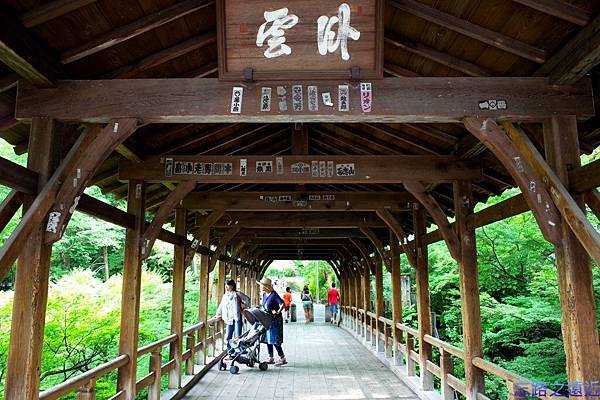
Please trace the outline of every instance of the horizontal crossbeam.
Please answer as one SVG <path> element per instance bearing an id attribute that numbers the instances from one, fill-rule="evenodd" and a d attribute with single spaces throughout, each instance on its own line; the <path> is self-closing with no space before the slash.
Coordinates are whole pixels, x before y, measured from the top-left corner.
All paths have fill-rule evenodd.
<path id="1" fill-rule="evenodd" d="M 278 212 L 232 212 L 226 214 L 218 221 L 212 227 L 219 228 L 238 226 L 245 228 L 347 228 L 372 227 L 381 228 L 386 226 L 374 213 L 338 213 L 292 212 L 288 213 Z"/>
<path id="2" fill-rule="evenodd" d="M 397 183 L 407 180 L 419 180 L 427 182 L 445 182 L 460 179 L 477 181 L 483 179 L 480 163 L 472 161 L 462 161 L 450 156 L 312 156 L 167 156 L 137 163 L 124 160 L 119 167 L 119 180 L 137 179 L 152 182 L 171 181 L 175 182 L 192 181 L 207 183 L 252 183 L 327 184 L 344 183 L 348 184 L 373 183 Z"/>
<path id="3" fill-rule="evenodd" d="M 580 118 L 588 118 L 594 115 L 591 81 L 587 78 L 570 86 L 551 85 L 547 78 L 465 78 L 440 77 L 388 78 L 372 82 L 372 103 L 370 112 L 362 112 L 360 85 L 341 81 L 322 81 L 308 82 L 303 85 L 303 93 L 308 93 L 308 86 L 316 86 L 319 94 L 329 92 L 334 102 L 332 107 L 317 101 L 318 111 L 310 111 L 306 98 L 301 111 L 293 111 L 290 88 L 298 82 L 276 82 L 244 83 L 240 101 L 241 107 L 233 113 L 232 100 L 234 87 L 243 87 L 239 83 L 220 82 L 216 79 L 146 79 L 79 81 L 59 81 L 56 88 L 39 89 L 26 82 L 19 82 L 16 110 L 16 118 L 29 118 L 37 116 L 49 116 L 57 119 L 91 122 L 105 122 L 118 117 L 130 117 L 153 123 L 317 122 L 334 123 L 367 122 L 427 123 L 460 122 L 466 116 L 490 117 L 499 120 L 524 121 L 531 120 L 538 121 L 553 115 L 576 115 Z M 287 112 L 278 109 L 279 100 L 274 93 L 271 99 L 270 111 L 261 112 L 263 87 L 270 87 L 275 94 L 278 86 L 286 89 Z M 348 85 L 348 111 L 341 111 L 338 102 L 339 85 Z"/>

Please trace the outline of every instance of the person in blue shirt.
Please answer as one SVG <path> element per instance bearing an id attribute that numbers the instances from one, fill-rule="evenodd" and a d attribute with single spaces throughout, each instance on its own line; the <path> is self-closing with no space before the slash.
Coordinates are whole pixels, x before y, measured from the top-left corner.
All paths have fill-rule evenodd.
<path id="1" fill-rule="evenodd" d="M 282 366 L 288 363 L 287 362 L 282 348 L 283 338 L 283 322 L 282 311 L 284 308 L 284 301 L 273 288 L 271 279 L 267 278 L 263 278 L 260 282 L 256 282 L 261 286 L 263 293 L 262 301 L 264 310 L 272 315 L 273 319 L 271 325 L 264 338 L 263 342 L 267 344 L 269 358 L 266 362 L 278 366 Z M 277 352 L 279 357 L 279 361 L 275 363 L 274 358 L 274 347 Z"/>

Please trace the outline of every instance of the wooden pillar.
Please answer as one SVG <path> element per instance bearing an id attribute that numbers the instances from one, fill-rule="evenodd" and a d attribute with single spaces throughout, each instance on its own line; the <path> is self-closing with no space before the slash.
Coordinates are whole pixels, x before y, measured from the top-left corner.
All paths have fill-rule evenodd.
<path id="1" fill-rule="evenodd" d="M 392 297 L 391 301 L 392 305 L 393 337 L 393 361 L 394 365 L 402 365 L 402 358 L 399 346 L 401 339 L 402 331 L 397 328 L 397 323 L 402 323 L 402 302 L 401 279 L 401 267 L 399 253 L 399 239 L 390 229 L 390 237 L 391 265 L 391 287 Z"/>
<path id="2" fill-rule="evenodd" d="M 434 389 L 432 373 L 427 370 L 427 361 L 432 359 L 432 346 L 424 340 L 424 335 L 431 335 L 432 331 L 430 304 L 429 279 L 428 252 L 427 245 L 423 243 L 423 237 L 426 232 L 426 221 L 424 209 L 418 206 L 414 211 L 414 230 L 417 261 L 416 275 L 417 287 L 417 307 L 418 317 L 420 380 L 422 389 L 427 391 Z"/>
<path id="3" fill-rule="evenodd" d="M 246 294 L 246 271 L 242 264 L 240 266 L 238 271 L 239 273 L 239 290 Z"/>
<path id="4" fill-rule="evenodd" d="M 378 318 L 384 315 L 383 281 L 383 270 L 382 259 L 378 256 L 374 257 L 375 265 L 375 269 L 374 273 L 375 277 L 375 312 L 376 316 L 375 327 L 375 343 L 377 352 L 384 352 L 384 348 L 385 342 L 381 339 L 381 335 L 384 333 L 383 325 Z"/>
<path id="5" fill-rule="evenodd" d="M 357 271 L 354 277 L 354 282 L 355 282 L 354 286 L 355 290 L 354 296 L 355 300 L 355 309 L 356 307 L 355 316 L 356 325 L 355 328 L 355 333 L 362 336 L 362 330 L 363 324 L 361 321 L 361 316 L 358 309 L 365 305 L 362 300 L 362 288 L 361 286 L 362 282 L 362 278 L 359 272 Z"/>
<path id="6" fill-rule="evenodd" d="M 199 365 L 206 365 L 206 355 L 207 347 L 206 338 L 208 329 L 206 325 L 208 314 L 209 281 L 209 255 L 200 255 L 199 280 L 199 298 L 198 321 L 204 323 L 203 327 L 198 330 L 198 341 L 203 342 L 197 356 L 197 361 Z M 210 230 L 209 228 L 205 231 L 200 233 L 200 239 L 203 245 L 209 247 Z"/>
<path id="7" fill-rule="evenodd" d="M 232 280 L 236 282 L 236 287 L 237 285 L 239 290 L 238 277 L 238 266 L 232 262 L 230 264 L 230 276 Z"/>
<path id="8" fill-rule="evenodd" d="M 181 387 L 181 374 L 183 361 L 182 357 L 183 345 L 184 299 L 185 291 L 185 245 L 174 245 L 174 254 L 172 286 L 171 333 L 177 334 L 177 340 L 170 344 L 170 359 L 175 359 L 175 368 L 169 372 L 169 388 L 176 389 Z M 175 233 L 180 236 L 186 237 L 187 231 L 186 221 L 187 217 L 187 213 L 186 209 L 180 208 L 175 208 Z"/>
<path id="9" fill-rule="evenodd" d="M 600 382 L 600 348 L 596 317 L 592 270 L 589 256 L 563 217 L 561 227 L 562 231 L 561 242 L 555 249 L 561 309 L 561 323 L 566 360 L 567 374 L 570 382 Z M 544 139 L 547 162 L 565 186 L 569 188 L 568 171 L 580 166 L 579 145 L 576 120 L 574 116 L 551 117 L 544 125 Z M 572 195 L 579 207 L 584 210 L 584 195 Z M 581 398 L 593 398 L 585 395 Z"/>
<path id="10" fill-rule="evenodd" d="M 120 339 L 119 346 L 119 354 L 125 354 L 129 356 L 129 362 L 118 370 L 118 390 L 125 390 L 125 400 L 136 400 L 136 381 L 137 359 L 141 279 L 141 252 L 142 238 L 145 222 L 145 185 L 143 181 L 129 180 L 127 211 L 135 217 L 135 224 L 133 229 L 126 229 L 122 292 Z"/>
<path id="11" fill-rule="evenodd" d="M 483 372 L 471 363 L 472 357 L 482 357 L 483 353 L 482 344 L 482 334 L 480 308 L 480 297 L 478 281 L 478 270 L 476 246 L 475 229 L 469 222 L 468 217 L 472 214 L 474 205 L 473 203 L 471 183 L 467 181 L 459 181 L 454 183 L 454 199 L 456 218 L 456 224 L 458 228 L 458 234 L 461 246 L 461 259 L 459 266 L 463 336 L 465 355 L 466 400 L 475 400 L 478 393 L 484 393 L 484 379 Z"/>
<path id="12" fill-rule="evenodd" d="M 23 244 L 22 252 L 17 262 L 10 342 L 4 395 L 6 399 L 20 399 L 27 400 L 39 398 L 39 379 L 49 280 L 49 273 L 52 245 L 44 244 L 45 225 L 41 224 L 33 230 L 27 242 Z M 51 175 L 57 158 L 54 154 L 55 135 L 53 120 L 45 118 L 33 118 L 30 132 L 28 168 L 39 173 L 38 190 L 41 190 Z M 24 205 L 24 212 L 34 200 L 34 196 L 27 196 Z"/>
<path id="13" fill-rule="evenodd" d="M 370 282 L 371 276 L 371 271 L 370 260 L 366 259 L 364 261 L 363 283 L 363 298 L 364 318 L 365 316 L 363 327 L 363 338 L 368 341 L 372 340 L 371 339 L 369 332 L 370 331 L 369 327 L 370 321 L 369 317 L 366 313 L 370 311 L 371 297 L 371 286 Z"/>
<path id="14" fill-rule="evenodd" d="M 218 288 L 217 292 L 222 296 L 225 290 L 226 276 L 226 263 L 222 261 L 218 261 L 218 269 L 217 288 Z M 224 331 L 225 329 L 225 323 L 221 320 L 218 325 L 219 327 L 220 335 L 218 343 L 218 349 L 223 350 L 225 343 L 225 339 L 224 341 L 225 335 Z M 221 301 L 219 297 L 217 301 Z"/>

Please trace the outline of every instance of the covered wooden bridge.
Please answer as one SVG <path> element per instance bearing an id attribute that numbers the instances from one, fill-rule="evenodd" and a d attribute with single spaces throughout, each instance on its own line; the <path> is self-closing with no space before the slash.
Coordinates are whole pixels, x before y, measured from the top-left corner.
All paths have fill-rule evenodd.
<path id="1" fill-rule="evenodd" d="M 562 310 L 562 329 L 569 382 L 600 382 L 600 358 L 591 261 L 600 262 L 600 236 L 586 217 L 584 204 L 600 215 L 600 161 L 581 166 L 580 155 L 599 147 L 600 137 L 592 87 L 598 84 L 597 63 L 600 55 L 599 4 L 594 0 L 468 0 L 456 1 L 380 0 L 336 2 L 260 0 L 255 2 L 192 0 L 1 0 L 0 13 L 0 134 L 19 154 L 28 153 L 27 168 L 0 158 L 0 183 L 14 189 L 0 206 L 1 229 L 23 204 L 25 211 L 16 229 L 0 250 L 0 278 L 16 267 L 15 296 L 4 398 L 52 400 L 76 391 L 78 399 L 95 399 L 95 380 L 118 368 L 118 382 L 112 398 L 132 400 L 145 387 L 151 400 L 161 398 L 160 377 L 169 374 L 169 389 L 162 398 L 178 398 L 207 384 L 213 357 L 222 351 L 222 324 L 207 315 L 208 276 L 216 267 L 221 284 L 227 276 L 238 280 L 242 289 L 258 299 L 256 281 L 275 259 L 316 259 L 329 261 L 341 282 L 343 329 L 326 333 L 339 336 L 342 345 L 354 346 L 353 332 L 389 367 L 389 376 L 374 370 L 370 380 L 401 389 L 390 376 L 396 376 L 419 397 L 453 399 L 456 391 L 470 400 L 486 400 L 484 372 L 502 378 L 514 396 L 516 383 L 526 380 L 486 360 L 483 355 L 475 229 L 531 209 L 545 239 L 554 244 Z M 39 379 L 52 243 L 59 241 L 75 209 L 126 228 L 119 357 L 40 394 Z M 138 342 L 141 266 L 157 239 L 174 245 L 171 335 L 150 344 Z M 429 303 L 428 244 L 444 240 L 460 275 L 463 343 L 460 347 L 433 338 Z M 416 273 L 418 327 L 402 324 L 399 254 L 404 253 Z M 183 326 L 184 271 L 196 254 L 202 259 L 197 325 Z M 126 212 L 83 193 L 91 184 L 127 202 Z M 521 194 L 475 213 L 474 205 L 513 186 L 521 189 Z M 392 319 L 385 318 L 382 279 L 387 272 L 392 276 Z M 149 375 L 137 375 L 138 357 L 151 353 Z M 453 362 L 464 363 L 465 379 L 453 376 Z M 273 398 L 293 398 L 297 393 L 272 391 Z M 371 281 L 376 301 L 371 305 Z"/>

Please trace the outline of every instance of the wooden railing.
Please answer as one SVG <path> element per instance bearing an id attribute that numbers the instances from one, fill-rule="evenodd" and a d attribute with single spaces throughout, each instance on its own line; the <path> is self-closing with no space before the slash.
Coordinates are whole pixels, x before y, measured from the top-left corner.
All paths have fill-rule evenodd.
<path id="1" fill-rule="evenodd" d="M 115 358 L 88 371 L 40 393 L 39 400 L 56 400 L 63 396 L 77 391 L 77 400 L 96 400 L 95 391 L 96 381 L 111 372 L 127 365 L 130 361 L 129 355 L 120 355 Z M 176 368 L 176 361 L 173 353 L 163 364 L 162 349 L 178 340 L 178 334 L 173 334 L 139 348 L 137 352 L 137 359 L 150 353 L 149 366 L 149 373 L 136 381 L 136 394 L 148 387 L 148 400 L 160 400 L 161 392 L 161 377 Z M 216 355 L 218 347 L 224 344 L 224 338 L 223 325 L 218 317 L 207 321 L 206 339 L 202 340 L 199 336 L 204 326 L 203 322 L 198 323 L 183 330 L 182 340 L 186 338 L 186 350 L 182 352 L 181 358 L 185 364 L 185 375 L 194 375 L 194 356 L 203 350 L 207 356 L 212 357 Z M 124 399 L 125 392 L 120 390 L 108 400 L 117 400 Z"/>
<path id="2" fill-rule="evenodd" d="M 439 365 L 430 360 L 426 360 L 423 366 L 418 349 L 415 345 L 419 340 L 420 336 L 418 330 L 401 323 L 396 323 L 395 330 L 393 321 L 356 307 L 341 306 L 342 326 L 363 338 L 365 343 L 377 348 L 377 352 L 382 353 L 394 368 L 400 368 L 407 377 L 417 377 L 417 364 L 421 375 L 425 370 L 440 379 L 440 397 L 445 400 L 454 400 L 454 391 L 466 396 L 466 382 L 453 375 L 454 366 L 453 357 L 467 362 L 464 350 L 427 334 L 423 336 L 423 341 L 436 348 L 439 352 Z M 499 378 L 504 381 L 510 394 L 508 398 L 513 398 L 517 384 L 534 384 L 529 379 L 522 377 L 480 357 L 474 357 L 470 362 L 477 368 Z M 566 397 L 558 396 L 547 389 L 547 396 L 540 396 L 541 399 L 567 399 Z M 477 393 L 477 400 L 490 400 L 484 393 Z M 396 338 L 398 346 L 394 348 L 394 332 L 400 332 L 400 337 Z M 378 340 L 385 345 L 379 346 Z"/>

